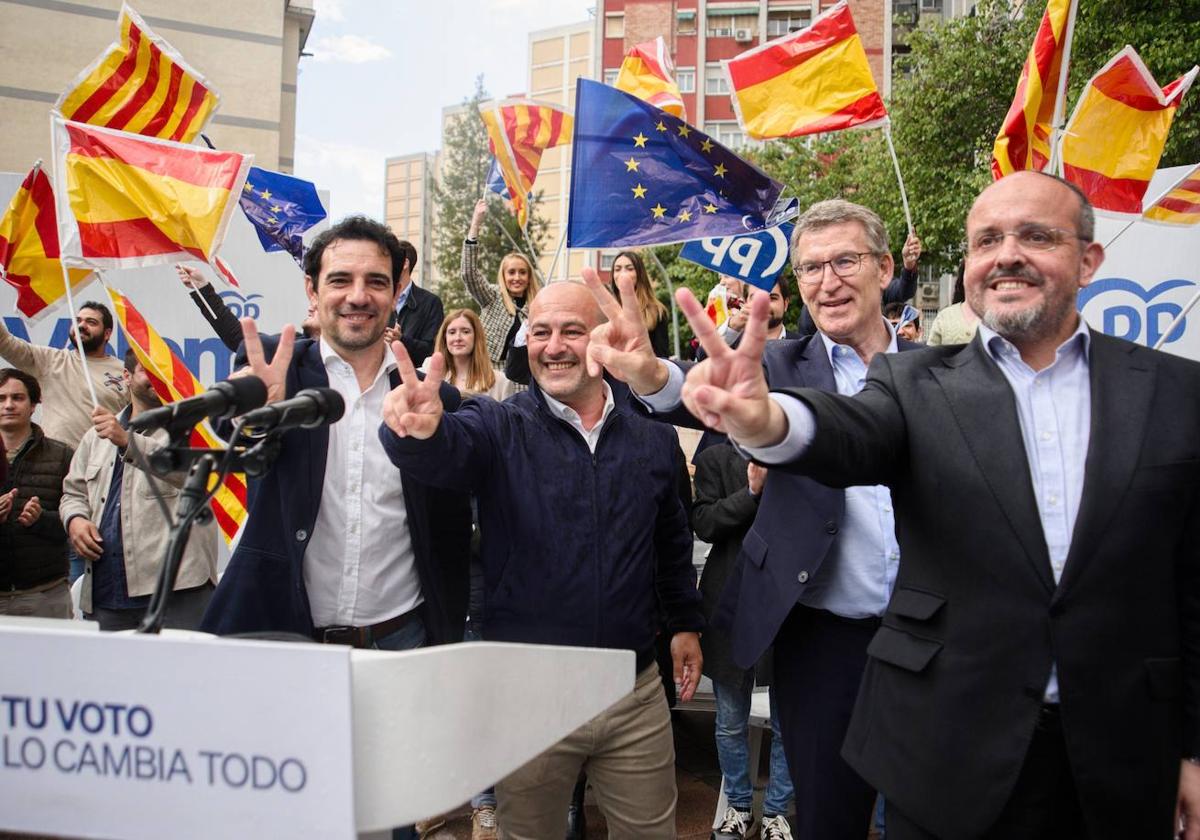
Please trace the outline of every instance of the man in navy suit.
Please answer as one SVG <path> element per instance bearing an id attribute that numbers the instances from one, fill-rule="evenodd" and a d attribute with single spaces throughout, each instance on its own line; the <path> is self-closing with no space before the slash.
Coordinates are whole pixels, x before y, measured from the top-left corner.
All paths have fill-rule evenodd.
<path id="1" fill-rule="evenodd" d="M 399 278 L 406 259 L 400 242 L 385 226 L 364 217 L 349 217 L 317 237 L 305 255 L 306 289 L 321 329 L 320 340 L 298 338 L 289 324 L 277 338 L 260 339 L 253 320 L 243 319 L 248 370 L 265 381 L 271 403 L 309 387 L 331 387 L 345 398 L 345 416 L 327 427 L 285 431 L 277 461 L 255 485 L 244 534 L 203 618 L 202 630 L 222 634 L 269 631 L 297 633 L 324 642 L 394 650 L 462 639 L 471 515 L 466 496 L 429 488 L 392 466 L 377 438 L 384 397 L 400 380 L 382 337 L 400 289 Z M 450 410 L 457 406 L 457 393 L 447 386 L 440 391 Z"/>
<path id="2" fill-rule="evenodd" d="M 797 836 L 808 838 L 859 840 L 866 833 L 875 791 L 839 755 L 867 656 L 867 648 L 887 604 L 899 561 L 890 496 L 885 486 L 869 486 L 835 489 L 783 471 L 769 471 L 759 509 L 714 621 L 730 624 L 734 663 L 751 668 L 769 646 L 775 645 L 773 694 L 794 786 Z M 885 228 L 874 211 L 839 199 L 817 203 L 798 219 L 792 237 L 792 260 L 803 300 L 817 323 L 818 333 L 800 340 L 767 341 L 766 323 L 748 324 L 739 344 L 761 354 L 771 387 L 808 387 L 852 395 L 865 384 L 867 367 L 874 356 L 916 346 L 898 339 L 881 312 L 881 296 L 894 270 Z M 635 325 L 610 321 L 593 339 L 592 357 L 628 383 L 658 417 L 682 426 L 698 423 L 682 406 L 683 368 L 650 358 Z M 724 814 L 724 823 L 714 835 L 722 840 L 747 836 L 750 814 Z M 716 340 L 708 365 L 725 365 L 738 351 Z M 755 458 L 770 454 L 747 450 Z"/>

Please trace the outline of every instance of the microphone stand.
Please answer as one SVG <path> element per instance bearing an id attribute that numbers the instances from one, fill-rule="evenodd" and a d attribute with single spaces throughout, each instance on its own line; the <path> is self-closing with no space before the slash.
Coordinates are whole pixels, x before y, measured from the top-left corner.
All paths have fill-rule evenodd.
<path id="1" fill-rule="evenodd" d="M 183 428 L 171 428 L 169 445 L 150 456 L 150 468 L 161 476 L 179 470 L 189 463 L 193 464 L 180 494 L 167 546 L 150 603 L 136 632 L 157 635 L 161 630 L 193 524 L 206 522 L 213 516 L 207 501 L 211 496 L 207 487 L 215 472 L 219 483 L 230 472 L 244 472 L 255 477 L 264 474 L 278 455 L 281 444 L 281 434 L 269 433 L 249 447 L 231 446 L 227 451 L 188 447 L 191 425 Z M 241 431 L 239 424 L 232 439 L 236 441 Z"/>

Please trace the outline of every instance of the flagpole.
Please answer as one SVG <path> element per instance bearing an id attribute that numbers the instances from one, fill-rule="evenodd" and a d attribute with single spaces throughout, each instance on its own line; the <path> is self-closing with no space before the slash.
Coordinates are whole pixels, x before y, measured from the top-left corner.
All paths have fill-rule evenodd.
<path id="1" fill-rule="evenodd" d="M 883 126 L 883 131 L 891 157 L 893 163 L 899 186 L 908 233 L 911 236 L 914 232 L 910 208 L 900 167 L 890 131 L 890 121 Z"/>
<path id="2" fill-rule="evenodd" d="M 1062 176 L 1063 163 L 1061 149 L 1065 125 L 1066 99 L 1070 59 L 1073 41 L 1073 33 L 1078 4 L 1078 0 L 1071 0 L 1065 27 L 1066 28 L 1060 72 L 1056 94 L 1055 109 L 1052 120 L 1051 151 L 1050 172 Z"/>
<path id="3" fill-rule="evenodd" d="M 555 269 L 560 256 L 562 252 L 566 236 L 566 231 L 564 230 L 561 236 L 552 261 L 550 268 L 547 275 L 553 281 Z"/>
<path id="4" fill-rule="evenodd" d="M 673 286 L 670 276 L 652 248 L 645 251 L 651 258 L 662 274 L 667 284 L 670 304 L 673 330 L 673 345 L 675 358 L 682 358 L 680 347 L 678 315 Z"/>
<path id="5" fill-rule="evenodd" d="M 1160 350 L 1174 331 L 1183 321 L 1192 308 L 1200 301 L 1200 291 L 1198 291 L 1184 306 L 1180 312 L 1164 332 L 1152 349 Z"/>
<path id="6" fill-rule="evenodd" d="M 1146 210 L 1155 206 L 1155 205 L 1185 182 L 1189 176 L 1194 170 L 1190 168 L 1181 178 L 1173 182 L 1152 201 L 1147 203 L 1143 200 L 1142 206 L 1143 210 L 1142 214 L 1130 221 L 1113 236 L 1104 246 L 1106 250 L 1112 246 L 1121 236 L 1135 224 L 1140 221 L 1144 220 Z"/>
<path id="7" fill-rule="evenodd" d="M 65 260 L 60 258 L 60 266 L 62 271 L 67 301 L 73 324 L 75 325 L 75 342 L 80 358 L 83 369 L 84 376 L 94 408 L 100 407 L 94 384 L 90 375 L 81 337 L 79 332 L 78 317 L 73 298 L 69 273 Z M 97 278 L 103 283 L 103 278 L 100 272 L 96 271 Z"/>

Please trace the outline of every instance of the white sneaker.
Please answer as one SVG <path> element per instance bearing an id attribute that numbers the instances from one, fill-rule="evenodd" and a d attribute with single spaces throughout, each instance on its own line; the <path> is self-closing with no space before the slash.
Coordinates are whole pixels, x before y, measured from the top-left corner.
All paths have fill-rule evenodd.
<path id="1" fill-rule="evenodd" d="M 711 834 L 711 840 L 745 840 L 753 835 L 756 824 L 750 812 L 737 810 L 733 807 L 728 807 L 720 824 Z"/>
<path id="2" fill-rule="evenodd" d="M 792 834 L 790 830 L 790 826 L 785 815 L 778 815 L 763 818 L 760 833 L 761 840 L 793 840 Z"/>

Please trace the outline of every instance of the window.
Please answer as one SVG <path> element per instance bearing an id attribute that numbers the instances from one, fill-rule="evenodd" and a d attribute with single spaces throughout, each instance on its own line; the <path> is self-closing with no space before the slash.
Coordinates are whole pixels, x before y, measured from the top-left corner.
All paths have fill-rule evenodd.
<path id="1" fill-rule="evenodd" d="M 611 271 L 614 262 L 619 252 L 617 251 L 612 251 L 608 252 L 602 252 L 600 255 L 600 260 L 599 271 Z"/>
<path id="2" fill-rule="evenodd" d="M 943 4 L 942 0 L 921 0 L 921 11 L 928 13 L 941 13 L 943 9 Z"/>
<path id="3" fill-rule="evenodd" d="M 624 38 L 624 13 L 611 13 L 605 15 L 605 38 Z"/>
<path id="4" fill-rule="evenodd" d="M 678 35 L 695 35 L 697 30 L 696 23 L 696 12 L 688 10 L 677 12 L 677 23 L 676 30 Z"/>
<path id="5" fill-rule="evenodd" d="M 715 95 L 730 94 L 730 89 L 727 78 L 721 65 L 719 64 L 708 64 L 705 69 L 705 95 Z"/>
<path id="6" fill-rule="evenodd" d="M 808 27 L 811 23 L 811 11 L 768 11 L 767 34 L 769 38 L 780 37 Z"/>
<path id="7" fill-rule="evenodd" d="M 733 37 L 733 18 L 728 16 L 711 16 L 707 18 L 707 26 L 706 33 L 708 37 Z"/>
<path id="8" fill-rule="evenodd" d="M 685 68 L 676 68 L 675 76 L 679 89 L 681 93 L 694 93 L 696 88 L 696 76 L 694 67 L 687 67 Z"/>
<path id="9" fill-rule="evenodd" d="M 612 68 L 604 70 L 603 80 L 605 85 L 615 86 L 620 70 L 619 68 Z"/>
<path id="10" fill-rule="evenodd" d="M 721 144 L 729 148 L 737 148 L 745 144 L 745 138 L 737 122 L 712 122 L 706 124 L 705 131 Z"/>

